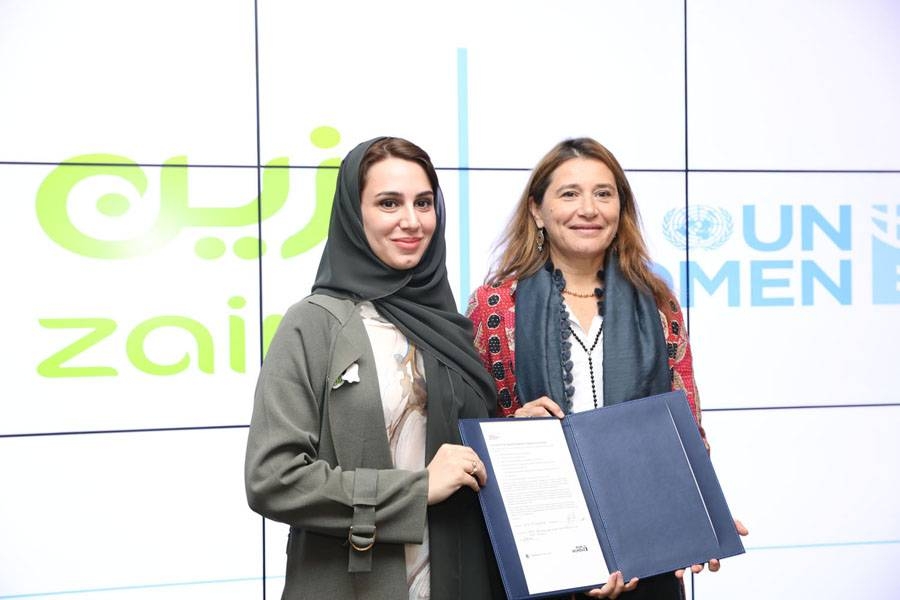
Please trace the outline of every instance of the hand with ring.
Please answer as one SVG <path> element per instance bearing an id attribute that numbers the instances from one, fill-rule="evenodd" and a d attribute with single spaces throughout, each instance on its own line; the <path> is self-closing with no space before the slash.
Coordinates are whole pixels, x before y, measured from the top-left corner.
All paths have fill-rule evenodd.
<path id="1" fill-rule="evenodd" d="M 477 493 L 487 482 L 486 474 L 476 453 L 470 448 L 465 446 L 452 444 L 443 444 L 427 466 L 428 478 L 428 505 L 443 501 L 463 486 L 467 486 Z"/>

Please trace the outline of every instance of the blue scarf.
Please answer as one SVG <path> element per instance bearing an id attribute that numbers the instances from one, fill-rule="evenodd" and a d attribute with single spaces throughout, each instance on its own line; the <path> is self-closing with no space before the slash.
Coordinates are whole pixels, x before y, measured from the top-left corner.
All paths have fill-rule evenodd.
<path id="1" fill-rule="evenodd" d="M 609 252 L 605 270 L 603 346 L 603 404 L 608 405 L 670 391 L 671 384 L 666 345 L 657 306 L 651 294 L 639 291 L 624 277 L 619 267 L 617 253 Z M 518 282 L 515 294 L 516 317 L 515 364 L 518 397 L 523 404 L 544 395 L 550 397 L 567 413 L 571 412 L 573 389 L 570 333 L 568 329 L 568 315 L 561 293 L 565 283 L 561 274 L 548 263 L 547 267 Z"/>

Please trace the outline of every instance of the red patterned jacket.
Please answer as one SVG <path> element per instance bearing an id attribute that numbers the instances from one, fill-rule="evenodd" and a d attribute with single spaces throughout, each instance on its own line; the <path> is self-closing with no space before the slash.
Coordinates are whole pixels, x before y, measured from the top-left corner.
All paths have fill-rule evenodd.
<path id="1" fill-rule="evenodd" d="M 495 286 L 485 285 L 478 288 L 469 299 L 467 315 L 474 324 L 475 345 L 484 366 L 493 376 L 498 394 L 497 416 L 511 416 L 522 403 L 517 394 L 515 371 L 515 307 L 514 296 L 517 281 L 507 281 Z M 705 442 L 705 434 L 702 428 L 699 397 L 693 373 L 691 351 L 681 309 L 673 297 L 668 307 L 660 307 L 659 312 L 666 343 L 673 390 L 684 390 Z"/>

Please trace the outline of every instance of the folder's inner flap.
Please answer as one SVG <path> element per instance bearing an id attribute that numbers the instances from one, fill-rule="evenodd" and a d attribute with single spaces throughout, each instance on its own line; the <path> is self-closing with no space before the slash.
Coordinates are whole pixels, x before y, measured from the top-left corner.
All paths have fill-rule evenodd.
<path id="1" fill-rule="evenodd" d="M 710 518 L 684 452 L 678 431 L 672 427 L 672 418 L 662 397 L 657 396 L 570 415 L 572 437 L 577 447 L 585 473 L 593 489 L 591 494 L 605 526 L 609 545 L 626 580 L 633 576 L 644 577 L 707 561 L 718 553 L 719 549 L 714 529 L 710 527 Z"/>
<path id="2" fill-rule="evenodd" d="M 711 532 L 716 540 L 716 545 L 719 546 L 719 539 L 717 534 L 702 490 L 697 479 L 693 466 L 685 448 L 681 434 L 677 436 L 683 454 L 695 486 L 697 493 L 701 500 L 703 508 L 706 514 Z M 668 403 L 666 403 L 667 412 L 671 421 L 672 428 L 678 434 L 679 431 L 670 407 Z"/>
<path id="3" fill-rule="evenodd" d="M 723 558 L 740 554 L 745 551 L 740 537 L 735 530 L 734 521 L 707 450 L 700 437 L 696 422 L 685 400 L 670 400 L 671 413 L 683 443 L 683 447 L 692 467 L 694 476 L 704 500 L 718 540 L 718 550 L 709 558 Z"/>

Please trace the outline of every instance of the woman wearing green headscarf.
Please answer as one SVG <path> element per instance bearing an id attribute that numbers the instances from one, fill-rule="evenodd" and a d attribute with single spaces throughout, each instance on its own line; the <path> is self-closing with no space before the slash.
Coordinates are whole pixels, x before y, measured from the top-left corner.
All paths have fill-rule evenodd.
<path id="1" fill-rule="evenodd" d="M 247 448 L 245 474 L 248 502 L 258 514 L 290 525 L 284 598 L 487 598 L 502 595 L 475 493 L 486 483 L 485 467 L 474 451 L 460 444 L 457 419 L 486 417 L 496 401 L 494 387 L 474 351 L 470 321 L 458 314 L 445 267 L 444 207 L 437 176 L 426 152 L 400 138 L 376 138 L 354 148 L 340 166 L 329 231 L 312 294 L 289 309 L 272 341 L 259 376 Z"/>

